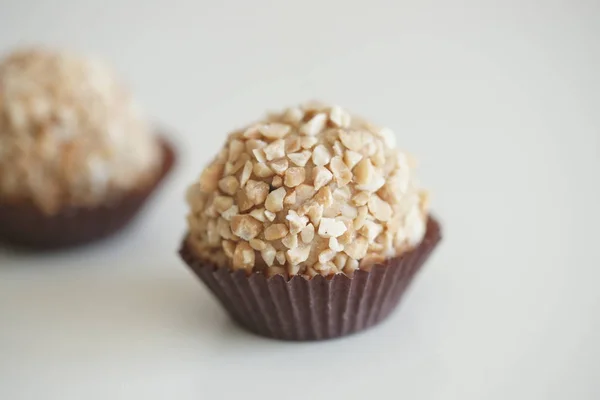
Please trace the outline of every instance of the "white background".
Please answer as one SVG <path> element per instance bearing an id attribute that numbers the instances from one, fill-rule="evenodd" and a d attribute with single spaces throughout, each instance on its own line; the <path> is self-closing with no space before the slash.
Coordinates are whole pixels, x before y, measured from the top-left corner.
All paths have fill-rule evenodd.
<path id="1" fill-rule="evenodd" d="M 171 127 L 182 154 L 180 167 L 135 226 L 115 239 L 67 253 L 32 255 L 0 248 L 0 399 L 146 399 L 359 399 L 600 399 L 600 252 L 598 248 L 600 216 L 600 3 L 596 1 L 330 1 L 191 1 L 49 1 L 0 0 L 0 51 L 6 51 L 20 44 L 44 43 L 96 54 L 114 64 L 133 88 L 151 115 Z M 433 206 L 445 226 L 445 239 L 391 320 L 368 333 L 330 342 L 298 344 L 277 342 L 252 336 L 235 327 L 174 254 L 185 229 L 183 192 L 220 145 L 227 131 L 260 116 L 264 111 L 314 98 L 338 103 L 395 129 L 400 145 L 418 156 L 422 181 L 433 191 Z"/>

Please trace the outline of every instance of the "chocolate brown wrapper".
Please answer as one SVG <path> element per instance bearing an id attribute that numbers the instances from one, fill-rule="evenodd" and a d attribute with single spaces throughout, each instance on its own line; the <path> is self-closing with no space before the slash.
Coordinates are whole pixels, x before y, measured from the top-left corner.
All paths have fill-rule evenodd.
<path id="1" fill-rule="evenodd" d="M 364 330 L 381 322 L 395 309 L 410 283 L 442 238 L 440 224 L 431 216 L 427 223 L 426 235 L 419 246 L 401 256 L 387 260 L 385 263 L 376 265 L 369 271 L 357 270 L 351 278 L 343 274 L 337 274 L 330 278 L 319 276 L 309 279 L 299 276 L 288 279 L 280 275 L 268 278 L 263 273 L 254 273 L 249 276 L 240 270 L 234 272 L 205 261 L 195 255 L 184 240 L 179 254 L 191 269 L 214 294 L 233 319 L 242 326 L 256 334 L 276 339 L 300 341 L 321 340 L 344 336 Z"/>
<path id="2" fill-rule="evenodd" d="M 158 187 L 174 166 L 176 159 L 174 147 L 160 135 L 159 139 L 162 147 L 163 161 L 160 173 L 151 184 L 126 194 L 118 200 L 109 204 L 92 207 L 64 207 L 55 214 L 49 215 L 45 214 L 30 201 L 23 201 L 12 203 L 0 203 L 0 240 L 13 245 L 42 250 L 55 249 L 86 244 L 109 236 L 119 231 L 131 222 L 139 212 L 146 201 Z"/>

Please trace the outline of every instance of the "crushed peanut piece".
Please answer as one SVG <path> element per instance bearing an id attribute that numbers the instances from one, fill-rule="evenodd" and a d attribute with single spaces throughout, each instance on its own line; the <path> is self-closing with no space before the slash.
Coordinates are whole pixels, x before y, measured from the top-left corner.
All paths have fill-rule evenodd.
<path id="1" fill-rule="evenodd" d="M 262 230 L 263 226 L 261 222 L 248 215 L 237 215 L 231 218 L 231 229 L 234 234 L 239 237 L 247 241 L 256 237 Z"/>
<path id="2" fill-rule="evenodd" d="M 282 159 L 275 160 L 269 163 L 269 167 L 278 175 L 283 175 L 288 168 L 289 164 L 288 160 L 285 158 L 280 158 Z"/>
<path id="3" fill-rule="evenodd" d="M 274 212 L 278 212 L 283 210 L 283 201 L 287 193 L 285 189 L 282 187 L 270 192 L 267 197 L 265 202 L 265 206 L 268 211 Z"/>
<path id="4" fill-rule="evenodd" d="M 264 203 L 269 193 L 269 186 L 266 182 L 260 181 L 248 180 L 245 188 L 245 192 L 248 199 L 255 205 L 260 205 Z"/>
<path id="5" fill-rule="evenodd" d="M 261 251 L 267 248 L 267 246 L 265 242 L 261 240 L 257 239 L 251 239 L 249 242 L 250 246 L 255 250 L 257 251 Z"/>
<path id="6" fill-rule="evenodd" d="M 280 239 L 284 237 L 288 234 L 288 229 L 286 225 L 284 224 L 274 224 L 267 227 L 264 231 L 264 235 L 265 239 L 271 241 Z"/>
<path id="7" fill-rule="evenodd" d="M 351 150 L 346 150 L 344 154 L 344 161 L 348 167 L 348 168 L 352 170 L 362 159 L 362 154 L 355 152 Z"/>
<path id="8" fill-rule="evenodd" d="M 299 185 L 304 182 L 305 178 L 305 169 L 300 167 L 291 167 L 286 170 L 285 175 L 284 182 L 285 186 L 290 187 L 295 187 Z"/>
<path id="9" fill-rule="evenodd" d="M 240 179 L 240 187 L 244 187 L 249 179 L 251 175 L 253 169 L 253 165 L 251 161 L 247 161 L 244 166 Z"/>
<path id="10" fill-rule="evenodd" d="M 303 242 L 307 244 L 312 242 L 315 232 L 314 226 L 311 224 L 309 224 L 303 228 L 300 235 Z"/>
<path id="11" fill-rule="evenodd" d="M 312 154 L 310 151 L 306 150 L 303 151 L 298 153 L 294 153 L 288 154 L 288 158 L 297 166 L 302 167 L 306 166 L 306 165 Z"/>
<path id="12" fill-rule="evenodd" d="M 314 136 L 320 133 L 324 128 L 326 124 L 328 119 L 327 115 L 323 113 L 320 113 L 316 115 L 309 121 L 301 127 L 299 133 L 305 135 L 310 136 Z"/>
<path id="13" fill-rule="evenodd" d="M 232 260 L 232 264 L 234 269 L 240 269 L 251 270 L 255 263 L 255 255 L 254 251 L 247 242 L 239 242 L 236 247 L 234 253 Z"/>
<path id="14" fill-rule="evenodd" d="M 350 170 L 339 156 L 337 156 L 332 158 L 330 164 L 330 168 L 336 181 L 339 186 L 344 186 L 349 183 L 352 179 L 352 173 Z"/>
<path id="15" fill-rule="evenodd" d="M 226 177 L 221 179 L 218 183 L 219 189 L 225 193 L 230 195 L 234 195 L 236 192 L 239 186 L 239 182 L 237 180 L 234 176 L 228 176 Z"/>
<path id="16" fill-rule="evenodd" d="M 271 139 L 280 139 L 284 137 L 290 133 L 291 129 L 289 125 L 278 123 L 269 123 L 271 124 L 262 125 L 258 128 L 259 132 L 265 137 Z"/>
<path id="17" fill-rule="evenodd" d="M 259 164 L 254 164 L 253 171 L 254 174 L 259 178 L 266 178 L 270 177 L 274 175 L 274 173 L 271 168 L 269 168 L 266 164 L 262 163 L 257 163 Z"/>
<path id="18" fill-rule="evenodd" d="M 346 232 L 347 228 L 343 222 L 332 218 L 321 218 L 319 226 L 318 234 L 323 237 L 329 238 L 332 237 L 336 237 L 340 236 Z"/>
<path id="19" fill-rule="evenodd" d="M 282 176 L 274 176 L 271 183 L 271 186 L 275 188 L 280 188 L 283 184 L 283 179 L 280 177 Z"/>
<path id="20" fill-rule="evenodd" d="M 312 156 L 312 160 L 315 166 L 323 166 L 329 164 L 330 160 L 331 160 L 332 156 L 329 150 L 323 145 L 317 145 L 313 151 Z"/>

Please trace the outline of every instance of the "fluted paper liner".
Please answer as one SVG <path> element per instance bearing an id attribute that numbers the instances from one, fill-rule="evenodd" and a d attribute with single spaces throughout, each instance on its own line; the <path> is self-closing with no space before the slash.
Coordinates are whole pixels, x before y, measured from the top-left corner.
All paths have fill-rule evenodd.
<path id="1" fill-rule="evenodd" d="M 206 262 L 195 256 L 184 241 L 179 253 L 192 270 L 214 294 L 232 318 L 242 326 L 257 334 L 283 340 L 322 340 L 351 334 L 368 328 L 384 320 L 396 307 L 409 284 L 441 239 L 440 223 L 429 217 L 426 235 L 421 244 L 411 251 L 373 267 L 370 271 L 357 270 L 351 278 L 340 273 L 328 279 L 318 275 L 310 280 L 296 275 L 289 280 L 279 275 L 269 278 L 258 272 L 249 276 L 243 271 L 232 271 Z"/>
<path id="2" fill-rule="evenodd" d="M 146 201 L 157 188 L 173 167 L 176 157 L 174 147 L 161 136 L 160 138 L 163 155 L 163 162 L 159 176 L 151 184 L 127 194 L 118 201 L 107 205 L 101 205 L 94 207 L 65 207 L 55 214 L 50 216 L 43 213 L 32 202 L 0 203 L 0 240 L 13 244 L 39 249 L 53 249 L 84 244 L 113 234 L 125 227 L 138 213 Z"/>

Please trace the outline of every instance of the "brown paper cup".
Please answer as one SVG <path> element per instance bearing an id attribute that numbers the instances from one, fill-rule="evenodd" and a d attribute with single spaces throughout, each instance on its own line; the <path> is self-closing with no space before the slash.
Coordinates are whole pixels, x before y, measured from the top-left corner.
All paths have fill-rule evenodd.
<path id="1" fill-rule="evenodd" d="M 160 138 L 163 154 L 163 163 L 160 174 L 153 183 L 143 188 L 127 194 L 117 202 L 92 208 L 82 207 L 65 207 L 55 214 L 47 215 L 42 212 L 31 202 L 5 203 L 0 203 L 0 240 L 15 245 L 38 249 L 53 249 L 85 244 L 111 235 L 117 232 L 127 225 L 138 213 L 148 198 L 158 187 L 174 166 L 176 155 L 173 146 L 163 138 Z"/>
<path id="2" fill-rule="evenodd" d="M 330 278 L 319 276 L 309 279 L 298 276 L 287 279 L 279 275 L 269 278 L 259 272 L 247 276 L 243 270 L 233 272 L 226 268 L 220 268 L 195 256 L 184 241 L 180 254 L 192 270 L 213 293 L 233 319 L 242 326 L 256 334 L 277 339 L 302 341 L 328 339 L 348 335 L 371 327 L 385 319 L 396 307 L 409 284 L 441 239 L 441 230 L 438 222 L 430 217 L 428 221 L 426 236 L 420 245 L 411 251 L 373 267 L 370 271 L 357 270 L 351 278 L 340 273 Z"/>

